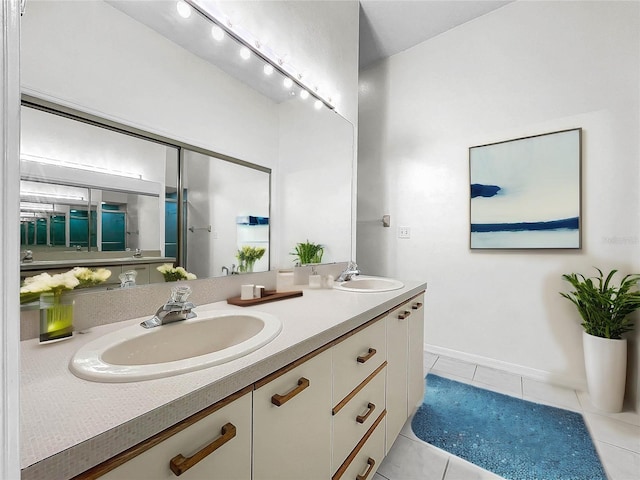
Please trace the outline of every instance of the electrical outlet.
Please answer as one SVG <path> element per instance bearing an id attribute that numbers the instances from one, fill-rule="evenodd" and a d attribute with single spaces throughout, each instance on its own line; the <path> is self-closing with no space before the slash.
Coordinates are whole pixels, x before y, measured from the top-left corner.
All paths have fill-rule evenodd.
<path id="1" fill-rule="evenodd" d="M 398 229 L 398 238 L 405 239 L 409 239 L 410 237 L 410 227 L 404 226 L 400 226 Z"/>

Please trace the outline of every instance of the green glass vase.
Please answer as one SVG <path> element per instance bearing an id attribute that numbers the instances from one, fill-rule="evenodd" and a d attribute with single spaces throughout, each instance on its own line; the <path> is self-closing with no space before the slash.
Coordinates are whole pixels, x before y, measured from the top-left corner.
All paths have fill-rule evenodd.
<path id="1" fill-rule="evenodd" d="M 40 295 L 40 342 L 45 342 L 67 338 L 72 336 L 73 330 L 73 311 L 74 303 L 73 299 L 60 293 L 52 293 L 48 292 Z"/>

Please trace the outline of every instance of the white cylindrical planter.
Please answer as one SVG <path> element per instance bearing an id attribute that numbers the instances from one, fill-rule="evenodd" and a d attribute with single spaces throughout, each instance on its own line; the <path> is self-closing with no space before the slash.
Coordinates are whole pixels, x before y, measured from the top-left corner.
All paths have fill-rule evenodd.
<path id="1" fill-rule="evenodd" d="M 599 409 L 611 413 L 616 413 L 622 411 L 625 390 L 627 355 L 627 339 L 610 339 L 598 337 L 583 332 L 583 347 L 588 389 L 591 403 Z"/>

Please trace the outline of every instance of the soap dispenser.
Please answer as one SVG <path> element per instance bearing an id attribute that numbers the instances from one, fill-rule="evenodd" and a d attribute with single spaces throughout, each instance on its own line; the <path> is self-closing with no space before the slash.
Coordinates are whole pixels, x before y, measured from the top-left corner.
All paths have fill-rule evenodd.
<path id="1" fill-rule="evenodd" d="M 321 275 L 317 274 L 316 269 L 316 267 L 312 265 L 311 268 L 311 273 L 309 276 L 309 287 L 312 288 L 322 288 L 322 279 Z"/>

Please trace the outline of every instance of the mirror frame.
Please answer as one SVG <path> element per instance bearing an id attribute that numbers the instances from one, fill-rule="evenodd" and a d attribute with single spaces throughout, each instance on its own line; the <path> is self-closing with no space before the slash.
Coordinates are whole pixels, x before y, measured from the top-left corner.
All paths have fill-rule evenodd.
<path id="1" fill-rule="evenodd" d="M 21 97 L 21 106 L 32 108 L 48 113 L 60 116 L 102 128 L 174 148 L 178 149 L 177 194 L 177 205 L 182 205 L 184 201 L 183 180 L 183 173 L 185 157 L 185 151 L 189 150 L 203 155 L 269 174 L 269 217 L 272 217 L 272 169 L 190 144 L 150 132 L 66 106 L 23 93 Z M 177 208 L 177 245 L 176 266 L 184 266 L 186 259 L 184 231 L 184 212 L 182 208 Z M 269 228 L 269 244 L 272 244 L 272 229 Z M 270 257 L 268 262 L 270 270 L 272 262 Z"/>

